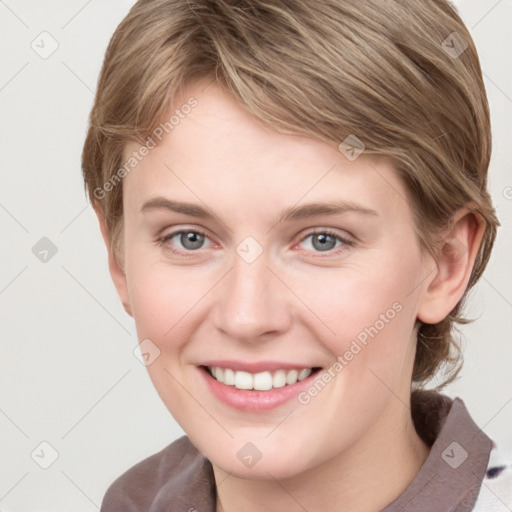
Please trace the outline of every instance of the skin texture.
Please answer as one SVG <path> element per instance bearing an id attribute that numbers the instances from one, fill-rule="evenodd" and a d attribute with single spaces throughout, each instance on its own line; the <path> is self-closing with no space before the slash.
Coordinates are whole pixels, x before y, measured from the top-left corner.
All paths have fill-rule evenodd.
<path id="1" fill-rule="evenodd" d="M 438 323 L 463 296 L 483 230 L 480 220 L 472 214 L 462 210 L 446 234 L 446 251 L 436 260 L 419 248 L 407 195 L 388 159 L 362 154 L 352 163 L 334 146 L 308 138 L 280 134 L 254 119 L 214 84 L 190 83 L 178 105 L 192 95 L 199 103 L 123 180 L 124 228 L 123 261 L 118 265 L 109 249 L 109 269 L 126 311 L 134 317 L 139 340 L 150 339 L 162 353 L 148 368 L 152 382 L 166 406 L 197 448 L 212 462 L 217 485 L 219 511 L 323 510 L 366 511 L 379 510 L 394 500 L 411 482 L 430 452 L 415 432 L 410 414 L 409 401 L 418 320 Z M 401 308 L 319 394 L 305 406 L 294 399 L 271 411 L 248 413 L 232 409 L 212 396 L 196 366 L 209 359 L 296 362 L 298 367 L 331 367 L 364 329 L 374 325 L 395 303 Z M 349 201 L 375 211 L 376 215 L 352 212 L 279 222 L 283 210 L 309 202 Z M 219 216 L 211 221 L 157 208 L 141 213 L 142 205 L 156 196 L 197 204 Z M 162 243 L 157 240 L 181 229 L 205 231 L 204 245 L 192 250 L 178 235 Z M 251 264 L 237 254 L 236 247 L 250 235 L 263 251 Z M 253 467 L 245 467 L 236 454 L 248 441 L 254 444 L 263 456 Z M 312 230 L 329 229 L 350 243 L 330 240 L 326 251 L 313 241 Z M 97 211 L 107 248 L 110 241 L 101 214 Z M 126 147 L 126 158 L 141 146 L 132 143 Z M 188 255 L 171 254 L 171 247 Z"/>

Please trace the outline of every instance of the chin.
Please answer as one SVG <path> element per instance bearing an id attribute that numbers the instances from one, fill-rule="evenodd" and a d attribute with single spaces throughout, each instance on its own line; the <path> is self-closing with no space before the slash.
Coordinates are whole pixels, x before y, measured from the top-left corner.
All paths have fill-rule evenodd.
<path id="1" fill-rule="evenodd" d="M 268 445 L 260 450 L 250 443 L 234 443 L 236 447 L 231 447 L 231 443 L 222 447 L 222 451 L 214 450 L 201 450 L 215 467 L 237 478 L 253 480 L 280 480 L 294 477 L 314 466 L 313 461 L 307 462 L 307 455 L 301 447 L 297 447 L 293 452 L 283 453 L 279 446 Z M 241 444 L 242 448 L 237 447 Z"/>

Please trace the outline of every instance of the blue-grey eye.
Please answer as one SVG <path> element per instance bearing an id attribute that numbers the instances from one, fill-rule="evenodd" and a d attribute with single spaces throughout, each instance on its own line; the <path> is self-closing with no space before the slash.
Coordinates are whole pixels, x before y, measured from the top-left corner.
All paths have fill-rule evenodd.
<path id="1" fill-rule="evenodd" d="M 180 241 L 185 248 L 193 250 L 201 247 L 204 242 L 204 235 L 192 231 L 187 232 L 183 232 L 181 235 Z"/>
<path id="2" fill-rule="evenodd" d="M 325 252 L 336 248 L 336 243 L 341 239 L 338 237 L 327 233 L 321 232 L 316 233 L 312 233 L 306 236 L 303 240 L 303 242 L 311 238 L 311 245 L 315 251 Z"/>
<path id="3" fill-rule="evenodd" d="M 164 237 L 169 240 L 174 244 L 173 238 L 179 237 L 179 243 L 184 249 L 188 250 L 192 250 L 200 249 L 204 243 L 206 236 L 198 232 L 194 231 L 180 231 Z"/>

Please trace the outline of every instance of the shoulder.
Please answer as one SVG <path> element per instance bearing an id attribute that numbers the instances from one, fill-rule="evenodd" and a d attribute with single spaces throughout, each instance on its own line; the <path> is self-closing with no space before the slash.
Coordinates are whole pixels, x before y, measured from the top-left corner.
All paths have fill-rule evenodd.
<path id="1" fill-rule="evenodd" d="M 443 481 L 441 500 L 451 499 L 452 510 L 471 510 L 475 512 L 512 512 L 512 453 L 491 439 L 473 420 L 466 408 L 464 401 L 460 397 L 451 398 L 432 390 L 417 390 L 411 396 L 411 410 L 417 432 L 431 448 L 431 452 L 419 475 L 416 480 L 424 487 L 421 476 L 427 473 L 427 483 L 431 482 L 433 473 Z M 431 494 L 428 498 L 430 506 L 435 496 Z M 447 508 L 437 507 L 437 510 L 447 510 Z"/>
<path id="2" fill-rule="evenodd" d="M 509 512 L 512 508 L 512 451 L 499 448 L 497 444 L 493 444 L 493 448 L 490 455 L 489 462 L 486 473 L 483 480 L 473 512 Z"/>
<path id="3" fill-rule="evenodd" d="M 149 511 L 164 487 L 169 491 L 169 486 L 173 486 L 173 490 L 178 493 L 184 482 L 203 470 L 206 462 L 205 457 L 196 449 L 187 436 L 182 436 L 159 452 L 150 456 L 133 466 L 120 476 L 109 486 L 102 501 L 101 512 L 130 512 Z"/>

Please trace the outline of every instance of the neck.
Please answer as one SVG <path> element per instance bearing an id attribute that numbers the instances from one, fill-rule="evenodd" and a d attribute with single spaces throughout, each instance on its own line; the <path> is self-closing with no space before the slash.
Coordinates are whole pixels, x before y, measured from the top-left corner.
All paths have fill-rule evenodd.
<path id="1" fill-rule="evenodd" d="M 325 512 L 339 512 L 341 505 L 344 512 L 371 512 L 380 511 L 392 502 L 408 487 L 428 457 L 430 449 L 416 433 L 409 409 L 397 400 L 392 400 L 390 405 L 371 429 L 348 450 L 337 454 L 320 465 L 292 477 L 281 480 L 253 480 L 241 479 L 227 474 L 214 465 L 215 480 L 218 486 L 217 512 L 233 512 L 241 510 L 248 512 L 276 512 L 280 511 L 301 512 L 305 510 L 321 510 Z"/>

